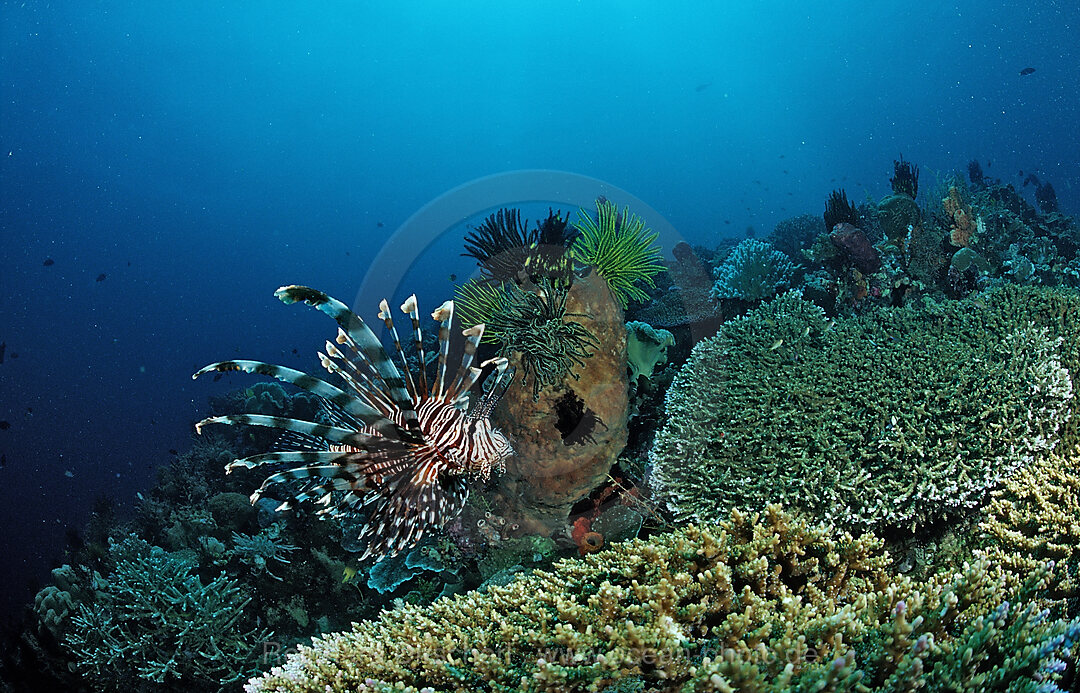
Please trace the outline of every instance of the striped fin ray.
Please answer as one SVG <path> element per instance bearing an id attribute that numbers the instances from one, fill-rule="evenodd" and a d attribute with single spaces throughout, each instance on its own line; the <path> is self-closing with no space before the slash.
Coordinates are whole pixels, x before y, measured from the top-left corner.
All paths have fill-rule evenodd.
<path id="1" fill-rule="evenodd" d="M 324 451 L 330 449 L 330 443 L 324 439 L 288 430 L 282 430 L 278 436 L 271 445 L 268 451 L 274 452 L 289 451 Z"/>
<path id="2" fill-rule="evenodd" d="M 465 395 L 474 383 L 480 371 L 471 367 L 479 344 L 482 338 L 486 326 L 482 323 L 466 329 L 462 333 L 466 339 L 464 345 L 464 352 L 461 363 L 454 379 L 451 384 L 447 393 L 447 401 L 454 403 Z M 475 377 L 471 372 L 475 370 L 478 372 Z"/>
<path id="3" fill-rule="evenodd" d="M 345 491 L 367 503 L 377 500 L 380 494 L 386 492 L 386 479 L 403 476 L 413 468 L 413 459 L 407 450 L 386 449 L 374 455 L 363 451 L 314 451 L 265 453 L 236 460 L 226 466 L 227 474 L 239 469 L 250 469 L 265 465 L 298 464 L 269 475 L 251 497 L 255 503 L 270 486 L 290 481 L 327 479 L 339 481 L 332 490 Z M 309 486 L 294 494 L 284 507 L 323 495 L 310 492 L 314 486 Z"/>
<path id="4" fill-rule="evenodd" d="M 436 463 L 432 461 L 409 472 L 411 476 L 393 480 L 394 492 L 390 495 L 380 495 L 359 537 L 368 540 L 368 545 L 360 560 L 373 556 L 381 556 L 395 553 L 418 543 L 429 530 L 439 528 L 462 510 L 468 495 L 468 486 L 462 477 L 438 477 Z"/>
<path id="5" fill-rule="evenodd" d="M 380 376 L 386 385 L 389 398 L 400 409 L 403 423 L 411 429 L 419 428 L 412 402 L 401 375 L 390 359 L 381 342 L 361 318 L 351 311 L 346 305 L 323 292 L 304 286 L 291 285 L 279 288 L 274 294 L 287 305 L 301 301 L 332 317 L 351 339 L 357 350 Z"/>
<path id="6" fill-rule="evenodd" d="M 322 367 L 330 373 L 338 376 L 346 383 L 352 393 L 374 409 L 380 412 L 390 419 L 397 410 L 396 405 L 389 400 L 381 389 L 375 385 L 369 375 L 361 371 L 353 361 L 347 358 L 335 344 L 328 341 L 324 344 L 327 353 L 318 352 L 318 356 Z"/>
<path id="7" fill-rule="evenodd" d="M 236 414 L 238 415 L 217 416 L 204 419 L 196 424 L 196 431 L 200 433 L 203 426 L 210 424 L 249 425 L 269 427 L 322 439 L 334 443 L 345 444 L 362 449 L 367 449 L 374 441 L 384 445 L 384 439 L 360 433 L 356 431 L 324 424 L 283 417 L 251 414 Z"/>
<path id="8" fill-rule="evenodd" d="M 362 423 L 358 421 L 338 407 L 324 399 L 319 399 L 317 417 L 318 421 L 325 421 L 339 428 L 346 428 L 359 429 Z"/>
<path id="9" fill-rule="evenodd" d="M 467 394 L 475 383 L 484 375 L 484 371 L 480 368 L 475 367 L 471 367 L 463 379 L 460 388 L 460 393 L 454 402 L 455 406 L 464 407 L 467 402 Z"/>
<path id="10" fill-rule="evenodd" d="M 249 469 L 266 465 L 279 465 L 288 463 L 302 466 L 295 466 L 286 471 L 295 471 L 314 466 L 334 464 L 343 467 L 355 467 L 363 474 L 363 462 L 367 451 L 321 450 L 319 451 L 285 451 L 262 453 L 235 460 L 226 466 L 226 472 L 231 473 L 238 469 Z M 288 478 L 301 478 L 301 476 L 294 476 Z"/>
<path id="11" fill-rule="evenodd" d="M 307 466 L 288 469 L 269 475 L 250 497 L 251 502 L 256 503 L 271 486 L 294 480 L 317 480 L 313 484 L 294 494 L 278 506 L 279 511 L 293 508 L 305 501 L 322 498 L 331 488 L 343 491 L 357 488 L 357 477 L 348 467 L 338 464 L 315 464 Z"/>
<path id="12" fill-rule="evenodd" d="M 448 300 L 432 313 L 432 318 L 440 323 L 438 338 L 439 344 L 439 349 L 437 379 L 437 385 L 433 396 L 440 401 L 446 401 L 445 378 L 447 367 L 447 361 L 449 349 L 449 337 L 451 324 L 453 319 L 454 305 L 452 300 Z"/>
<path id="13" fill-rule="evenodd" d="M 347 355 L 339 349 L 337 353 L 354 368 L 356 373 L 362 375 L 361 380 L 370 384 L 371 392 L 376 393 L 388 402 L 391 402 L 390 388 L 385 382 L 382 376 L 364 355 L 359 346 L 351 336 L 339 327 L 335 341 L 337 345 L 346 345 L 353 356 Z"/>
<path id="14" fill-rule="evenodd" d="M 481 364 L 481 372 L 490 374 L 492 369 L 496 372 L 495 378 L 490 387 L 482 396 L 477 403 L 469 413 L 468 418 L 471 420 L 488 418 L 510 385 L 513 381 L 514 371 L 509 365 L 509 361 L 504 357 L 498 357 L 488 360 Z"/>
<path id="15" fill-rule="evenodd" d="M 414 403 L 419 400 L 414 380 L 408 365 L 407 359 L 398 334 L 394 325 L 391 312 L 387 301 L 384 299 L 380 301 L 378 317 L 383 320 L 386 327 L 391 334 L 394 346 L 402 363 L 402 371 L 405 376 L 405 382 Z"/>
<path id="16" fill-rule="evenodd" d="M 419 383 L 418 400 L 428 396 L 430 391 L 427 381 L 426 368 L 426 357 L 422 341 L 422 334 L 416 297 L 414 293 L 400 306 L 400 310 L 410 317 L 414 336 L 414 346 L 418 359 L 419 366 L 417 375 Z"/>
<path id="17" fill-rule="evenodd" d="M 298 370 L 254 360 L 231 360 L 211 364 L 199 370 L 193 375 L 193 379 L 210 372 L 224 372 L 241 371 L 269 376 L 294 385 L 302 389 L 325 398 L 388 438 L 395 439 L 416 440 L 416 434 L 403 429 L 378 411 L 354 396 L 320 379 Z"/>

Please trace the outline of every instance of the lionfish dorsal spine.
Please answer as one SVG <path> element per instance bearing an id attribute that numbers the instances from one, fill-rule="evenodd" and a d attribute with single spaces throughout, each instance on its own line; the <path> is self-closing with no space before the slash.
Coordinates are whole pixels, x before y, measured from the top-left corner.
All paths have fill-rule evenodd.
<path id="1" fill-rule="evenodd" d="M 336 339 L 337 344 L 347 347 L 350 355 L 343 354 L 343 360 L 357 373 L 362 375 L 364 382 L 369 383 L 368 394 L 371 398 L 386 402 L 385 409 L 387 417 L 397 420 L 410 429 L 415 429 L 415 411 L 410 397 L 408 405 L 404 407 L 399 399 L 395 398 L 394 383 L 388 383 L 379 369 L 365 353 L 352 335 L 339 327 L 338 335 Z M 398 383 L 404 382 L 398 373 Z M 408 390 L 403 393 L 408 397 Z"/>
<path id="2" fill-rule="evenodd" d="M 447 400 L 455 403 L 464 397 L 475 382 L 475 377 L 470 378 L 472 371 L 477 370 L 477 377 L 481 371 L 471 367 L 486 326 L 482 323 L 466 329 L 461 332 L 465 338 L 464 351 L 461 362 L 456 375 L 449 388 L 447 395 Z"/>
<path id="3" fill-rule="evenodd" d="M 326 353 L 318 353 L 320 364 L 330 373 L 338 376 L 348 385 L 353 394 L 373 408 L 382 412 L 384 416 L 390 417 L 395 407 L 386 397 L 382 390 L 376 388 L 370 376 L 363 372 L 332 343 L 326 342 Z"/>
<path id="4" fill-rule="evenodd" d="M 379 310 L 378 317 L 383 320 L 386 327 L 390 333 L 396 351 L 401 361 L 405 382 L 413 402 L 418 402 L 416 386 L 399 336 L 393 321 L 391 312 L 387 300 L 382 298 L 379 305 Z"/>
<path id="5" fill-rule="evenodd" d="M 432 313 L 432 318 L 439 322 L 439 331 L 438 335 L 439 349 L 437 379 L 437 386 L 433 396 L 440 401 L 446 401 L 446 386 L 445 382 L 449 347 L 449 337 L 451 324 L 453 319 L 454 305 L 452 300 L 447 300 Z"/>
<path id="6" fill-rule="evenodd" d="M 292 285 L 279 288 L 274 295 L 287 304 L 303 301 L 333 318 L 350 340 L 350 345 L 367 365 L 380 376 L 386 387 L 386 394 L 399 410 L 402 422 L 407 428 L 418 429 L 416 413 L 403 379 L 387 353 L 381 342 L 364 321 L 343 303 L 320 291 L 307 287 Z"/>
<path id="7" fill-rule="evenodd" d="M 497 357 L 481 363 L 481 371 L 485 372 L 492 368 L 495 372 L 495 378 L 490 387 L 470 413 L 470 419 L 485 419 L 489 417 L 513 380 L 514 372 L 509 366 L 509 361 L 504 357 Z"/>
<path id="8" fill-rule="evenodd" d="M 370 384 L 371 389 L 381 394 L 386 401 L 391 401 L 390 387 L 375 366 L 364 354 L 351 336 L 339 327 L 335 343 L 347 348 L 351 356 L 338 349 L 341 359 L 350 362 L 357 372 L 363 374 L 364 380 Z"/>
<path id="9" fill-rule="evenodd" d="M 417 395 L 418 399 L 425 397 L 429 394 L 426 372 L 426 355 L 423 347 L 421 327 L 416 296 L 414 294 L 409 296 L 400 307 L 401 311 L 409 316 L 413 331 L 414 347 L 418 360 L 418 386 Z"/>
<path id="10" fill-rule="evenodd" d="M 470 367 L 464 376 L 459 386 L 459 393 L 453 401 L 459 407 L 464 408 L 468 403 L 468 399 L 467 394 L 473 385 L 480 379 L 483 374 L 483 370 L 476 367 Z"/>

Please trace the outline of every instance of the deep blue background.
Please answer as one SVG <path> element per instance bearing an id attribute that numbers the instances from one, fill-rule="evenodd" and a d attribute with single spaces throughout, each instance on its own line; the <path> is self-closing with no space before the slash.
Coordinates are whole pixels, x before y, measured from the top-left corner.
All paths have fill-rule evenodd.
<path id="1" fill-rule="evenodd" d="M 711 245 L 752 225 L 763 235 L 785 216 L 820 212 L 829 190 L 842 185 L 855 200 L 887 193 L 892 161 L 900 153 L 923 168 L 923 190 L 932 190 L 936 176 L 980 157 L 988 174 L 1016 183 L 1018 170 L 1037 171 L 1054 184 L 1066 212 L 1080 209 L 1079 12 L 1073 2 L 1012 2 L 906 3 L 704 2 L 321 2 L 27 2 L 0 3 L 0 340 L 8 344 L 0 371 L 0 417 L 12 425 L 0 433 L 0 583 L 7 612 L 33 595 L 30 584 L 58 560 L 65 526 L 82 526 L 94 496 L 110 493 L 127 507 L 173 448 L 184 448 L 208 397 L 228 384 L 190 381 L 190 372 L 209 361 L 244 356 L 306 367 L 333 325 L 312 310 L 278 305 L 271 292 L 282 283 L 309 283 L 351 301 L 384 240 L 428 201 L 475 178 L 521 168 L 559 169 L 607 180 L 648 202 L 687 239 Z M 449 273 L 469 274 L 457 227 L 431 248 L 417 248 L 411 287 L 429 308 L 450 295 Z"/>

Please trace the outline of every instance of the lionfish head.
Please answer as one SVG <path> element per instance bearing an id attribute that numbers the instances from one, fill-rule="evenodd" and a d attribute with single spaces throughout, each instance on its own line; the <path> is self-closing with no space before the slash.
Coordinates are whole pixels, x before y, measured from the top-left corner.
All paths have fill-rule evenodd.
<path id="1" fill-rule="evenodd" d="M 465 329 L 462 361 L 451 378 L 447 369 L 454 305 L 449 300 L 431 314 L 440 324 L 437 366 L 434 379 L 429 383 L 417 304 L 413 295 L 400 308 L 411 321 L 412 346 L 419 366 L 412 370 L 386 301 L 381 301 L 379 314 L 392 338 L 400 370 L 367 324 L 340 301 L 309 287 L 288 286 L 278 289 L 275 296 L 288 304 L 302 301 L 333 317 L 339 326 L 337 337 L 319 355 L 323 367 L 340 381 L 340 386 L 293 369 L 257 361 L 237 360 L 213 363 L 194 374 L 240 370 L 271 376 L 323 398 L 325 421 L 306 421 L 282 417 L 248 414 L 213 417 L 196 424 L 199 432 L 206 423 L 259 425 L 283 430 L 293 449 L 254 455 L 229 463 L 227 470 L 267 466 L 275 469 L 250 497 L 254 504 L 273 486 L 281 501 L 279 511 L 310 501 L 323 507 L 317 513 L 325 517 L 365 516 L 359 538 L 368 542 L 363 558 L 388 556 L 417 544 L 429 532 L 459 514 L 467 499 L 470 480 L 487 480 L 493 472 L 502 472 L 513 451 L 509 440 L 489 422 L 492 410 L 514 377 L 504 357 L 472 366 L 484 328 L 482 324 Z M 489 386 L 473 399 L 468 395 L 475 384 Z"/>

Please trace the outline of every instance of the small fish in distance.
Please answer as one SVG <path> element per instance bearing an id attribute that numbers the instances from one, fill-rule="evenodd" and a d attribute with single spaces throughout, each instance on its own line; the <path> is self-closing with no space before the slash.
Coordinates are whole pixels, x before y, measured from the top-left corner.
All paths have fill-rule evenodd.
<path id="1" fill-rule="evenodd" d="M 1019 72 L 1020 76 L 1026 76 L 1031 74 L 1035 72 L 1035 68 L 1031 67 L 1026 67 Z"/>

